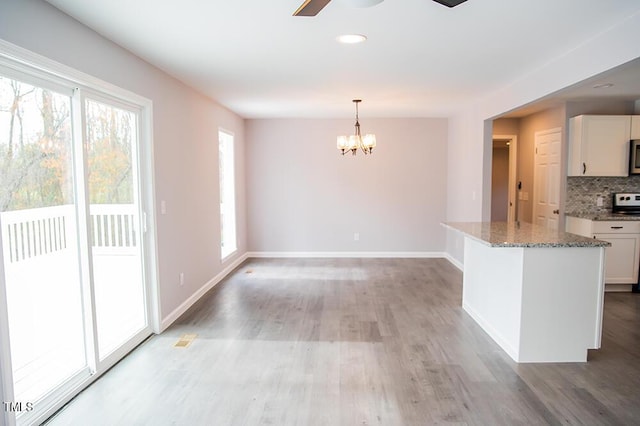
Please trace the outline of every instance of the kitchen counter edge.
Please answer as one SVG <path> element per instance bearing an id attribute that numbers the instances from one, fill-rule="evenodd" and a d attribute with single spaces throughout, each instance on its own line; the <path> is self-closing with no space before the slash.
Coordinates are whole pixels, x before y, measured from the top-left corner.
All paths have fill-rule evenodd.
<path id="1" fill-rule="evenodd" d="M 569 213 L 565 213 L 565 216 L 591 220 L 596 221 L 640 221 L 640 215 L 618 214 L 610 213 L 606 212 L 602 213 L 578 213 L 573 212 Z"/>
<path id="2" fill-rule="evenodd" d="M 537 225 L 524 222 L 442 222 L 442 226 L 459 232 L 490 247 L 535 248 L 550 248 L 607 247 L 612 246 L 609 242 L 581 236 L 561 231 L 557 231 Z"/>

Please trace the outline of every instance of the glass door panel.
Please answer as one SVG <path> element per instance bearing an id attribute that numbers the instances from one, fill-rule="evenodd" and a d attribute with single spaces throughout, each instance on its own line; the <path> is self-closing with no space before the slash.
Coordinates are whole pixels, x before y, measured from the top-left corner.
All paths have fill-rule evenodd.
<path id="1" fill-rule="evenodd" d="M 88 99 L 85 103 L 86 115 L 86 144 L 88 163 L 88 180 L 91 223 L 92 255 L 99 359 L 103 359 L 147 326 L 141 243 L 141 235 L 138 196 L 137 152 L 138 134 L 137 113 L 102 102 Z"/>
<path id="2" fill-rule="evenodd" d="M 77 231 L 78 219 L 74 193 L 73 150 L 71 123 L 71 97 L 0 76 L 0 214 L 11 355 L 15 401 L 31 402 L 35 406 L 53 390 L 87 367 Z"/>

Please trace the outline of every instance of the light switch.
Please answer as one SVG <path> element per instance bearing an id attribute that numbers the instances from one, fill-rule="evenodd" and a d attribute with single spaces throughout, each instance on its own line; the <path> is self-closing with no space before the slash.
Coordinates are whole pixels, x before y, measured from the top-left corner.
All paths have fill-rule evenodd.
<path id="1" fill-rule="evenodd" d="M 165 200 L 161 200 L 160 207 L 160 211 L 162 215 L 165 215 L 166 213 L 166 204 Z"/>

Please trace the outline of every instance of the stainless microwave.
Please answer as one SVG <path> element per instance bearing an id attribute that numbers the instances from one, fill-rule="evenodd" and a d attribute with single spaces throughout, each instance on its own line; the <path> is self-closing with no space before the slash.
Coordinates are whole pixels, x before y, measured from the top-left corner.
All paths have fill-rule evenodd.
<path id="1" fill-rule="evenodd" d="M 629 168 L 629 175 L 636 175 L 640 174 L 640 139 L 630 140 L 630 145 Z"/>

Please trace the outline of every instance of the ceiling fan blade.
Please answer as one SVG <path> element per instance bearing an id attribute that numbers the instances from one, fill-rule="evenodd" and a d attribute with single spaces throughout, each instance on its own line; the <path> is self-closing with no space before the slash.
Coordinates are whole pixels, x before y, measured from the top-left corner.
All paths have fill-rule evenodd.
<path id="1" fill-rule="evenodd" d="M 450 8 L 454 7 L 468 0 L 432 0 L 438 3 L 446 6 Z"/>
<path id="2" fill-rule="evenodd" d="M 305 0 L 303 4 L 294 12 L 293 16 L 315 16 L 332 0 Z"/>

